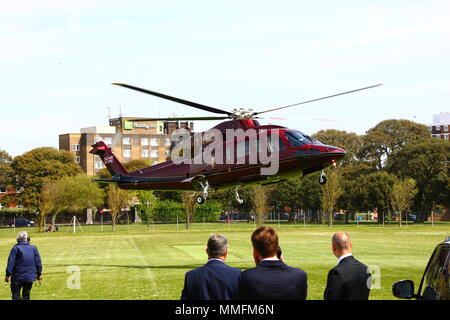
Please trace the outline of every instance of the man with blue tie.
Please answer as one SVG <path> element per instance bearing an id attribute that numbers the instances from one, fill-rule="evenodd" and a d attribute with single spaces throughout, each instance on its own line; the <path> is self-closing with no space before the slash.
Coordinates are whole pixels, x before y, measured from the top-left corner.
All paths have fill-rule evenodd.
<path id="1" fill-rule="evenodd" d="M 185 278 L 184 287 L 181 296 L 181 300 L 229 300 L 234 299 L 237 291 L 238 280 L 241 272 L 240 270 L 229 266 L 224 263 L 228 254 L 227 239 L 222 235 L 218 234 L 214 234 L 208 240 L 206 252 L 208 256 L 208 262 L 203 266 L 187 272 Z"/>

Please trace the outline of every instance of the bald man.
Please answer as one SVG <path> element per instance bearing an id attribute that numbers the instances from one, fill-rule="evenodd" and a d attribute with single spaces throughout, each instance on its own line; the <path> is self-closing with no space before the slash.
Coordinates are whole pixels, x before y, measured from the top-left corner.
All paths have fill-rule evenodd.
<path id="1" fill-rule="evenodd" d="M 324 300 L 368 300 L 370 289 L 371 280 L 368 278 L 372 275 L 368 271 L 367 266 L 355 259 L 352 254 L 352 243 L 349 234 L 346 232 L 338 232 L 333 235 L 332 240 L 332 250 L 334 255 L 338 258 L 337 265 L 329 271 L 328 275 L 327 286 L 324 293 Z"/>

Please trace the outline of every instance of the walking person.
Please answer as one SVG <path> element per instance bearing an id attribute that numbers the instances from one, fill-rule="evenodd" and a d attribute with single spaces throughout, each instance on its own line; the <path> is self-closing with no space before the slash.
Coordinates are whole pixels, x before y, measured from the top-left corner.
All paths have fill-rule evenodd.
<path id="1" fill-rule="evenodd" d="M 11 282 L 12 300 L 30 300 L 30 294 L 33 283 L 36 280 L 42 280 L 41 273 L 42 275 L 42 265 L 40 256 L 37 248 L 30 244 L 30 237 L 26 231 L 20 231 L 16 237 L 17 243 L 11 250 L 9 255 L 7 264 L 5 282 Z"/>

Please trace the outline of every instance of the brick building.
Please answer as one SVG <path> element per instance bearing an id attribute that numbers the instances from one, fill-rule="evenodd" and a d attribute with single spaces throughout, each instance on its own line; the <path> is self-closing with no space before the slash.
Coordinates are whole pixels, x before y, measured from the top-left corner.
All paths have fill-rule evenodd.
<path id="1" fill-rule="evenodd" d="M 450 140 L 450 112 L 445 112 L 447 113 L 442 113 L 435 115 L 433 115 L 433 122 L 432 124 L 428 124 L 428 130 L 429 130 L 432 137 L 439 139 Z"/>
<path id="2" fill-rule="evenodd" d="M 169 136 L 177 129 L 182 128 L 193 132 L 193 123 L 185 121 L 152 121 L 132 122 L 129 117 L 120 117 L 109 120 L 109 126 L 97 126 L 84 128 L 80 129 L 80 133 L 69 133 L 59 135 L 59 149 L 69 151 L 73 153 L 75 160 L 81 167 L 86 174 L 93 176 L 104 167 L 103 163 L 99 157 L 89 153 L 93 144 L 99 141 L 104 141 L 112 150 L 120 162 L 126 162 L 137 159 L 146 159 L 151 160 L 153 164 L 165 161 L 170 154 L 171 141 Z"/>

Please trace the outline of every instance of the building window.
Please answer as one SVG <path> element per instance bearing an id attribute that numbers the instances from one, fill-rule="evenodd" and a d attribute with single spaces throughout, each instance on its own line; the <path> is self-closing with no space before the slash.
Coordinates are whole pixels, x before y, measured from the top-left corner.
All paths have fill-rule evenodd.
<path id="1" fill-rule="evenodd" d="M 448 125 L 444 125 L 444 131 L 448 131 Z"/>
<path id="2" fill-rule="evenodd" d="M 158 139 L 154 138 L 153 137 L 150 141 L 151 146 L 158 146 L 159 144 Z"/>
<path id="3" fill-rule="evenodd" d="M 80 156 L 75 156 L 75 161 L 78 165 L 80 162 Z"/>
<path id="4" fill-rule="evenodd" d="M 123 145 L 131 145 L 131 138 L 129 137 L 124 137 L 123 140 Z"/>
<path id="5" fill-rule="evenodd" d="M 104 164 L 102 164 L 104 163 L 100 161 L 96 161 L 95 164 L 95 169 L 99 170 L 105 168 Z"/>
<path id="6" fill-rule="evenodd" d="M 150 158 L 157 158 L 158 156 L 158 150 L 151 150 L 150 156 L 152 157 Z"/>
<path id="7" fill-rule="evenodd" d="M 78 144 L 72 144 L 72 151 L 80 151 L 80 145 Z"/>
<path id="8" fill-rule="evenodd" d="M 428 131 L 432 131 L 432 126 L 428 126 Z"/>
<path id="9" fill-rule="evenodd" d="M 123 150 L 123 157 L 126 158 L 130 158 L 131 156 L 131 150 Z"/>
<path id="10" fill-rule="evenodd" d="M 171 141 L 170 138 L 166 138 L 166 143 L 165 144 L 166 146 L 170 146 L 171 145 Z"/>
<path id="11" fill-rule="evenodd" d="M 149 144 L 149 139 L 147 138 L 141 138 L 141 146 L 148 146 Z"/>
<path id="12" fill-rule="evenodd" d="M 108 146 L 109 147 L 111 148 L 112 146 L 112 137 L 106 137 L 105 136 L 104 141 Z"/>
<path id="13" fill-rule="evenodd" d="M 141 153 L 141 157 L 144 158 L 148 158 L 149 156 L 149 150 L 142 150 Z"/>
<path id="14" fill-rule="evenodd" d="M 444 140 L 449 140 L 449 134 L 444 134 Z"/>

